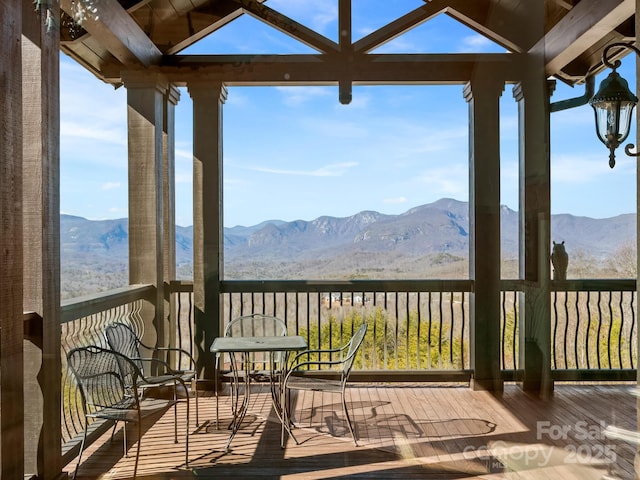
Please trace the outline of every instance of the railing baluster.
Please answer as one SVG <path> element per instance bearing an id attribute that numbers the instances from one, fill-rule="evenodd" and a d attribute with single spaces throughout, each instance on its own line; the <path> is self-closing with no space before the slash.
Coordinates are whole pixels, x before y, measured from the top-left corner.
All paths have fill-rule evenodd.
<path id="1" fill-rule="evenodd" d="M 513 368 L 515 371 L 518 367 L 518 351 L 515 349 L 517 344 L 519 349 L 518 339 L 518 335 L 520 328 L 520 317 L 519 313 L 518 292 L 514 291 L 513 294 Z"/>
<path id="2" fill-rule="evenodd" d="M 443 324 L 443 309 L 442 305 L 443 299 L 442 297 L 443 293 L 439 292 L 439 331 L 438 348 L 439 366 L 441 369 L 443 365 L 442 358 L 442 346 Z"/>
<path id="3" fill-rule="evenodd" d="M 454 359 L 453 355 L 454 351 L 453 344 L 453 335 L 455 326 L 454 321 L 455 320 L 453 308 L 453 292 L 450 292 L 449 304 L 450 308 L 449 307 L 451 317 L 450 322 L 451 323 L 449 335 L 449 360 L 450 366 L 454 366 Z"/>
<path id="4" fill-rule="evenodd" d="M 552 349 L 551 347 L 552 353 L 552 364 L 553 368 L 558 368 L 558 364 L 556 355 L 556 349 L 559 344 L 557 335 L 558 327 L 558 313 L 557 304 L 558 300 L 557 296 L 557 292 L 553 292 L 553 305 L 554 317 L 553 336 Z M 525 317 L 525 323 L 527 320 Z"/>
<path id="5" fill-rule="evenodd" d="M 633 354 L 636 343 L 634 340 L 635 323 L 635 311 L 634 304 L 636 293 L 634 292 L 630 292 L 631 299 L 630 302 L 630 309 L 632 318 L 631 321 L 629 348 L 630 363 L 631 369 L 635 369 L 634 355 Z"/>
<path id="6" fill-rule="evenodd" d="M 612 297 L 612 293 L 610 290 L 609 294 L 609 298 L 607 304 L 609 315 L 609 321 L 607 337 L 607 344 L 609 368 L 613 368 L 612 357 L 612 351 L 611 340 L 613 324 L 613 318 Z"/>
<path id="7" fill-rule="evenodd" d="M 465 350 L 466 346 L 465 341 L 465 328 L 466 324 L 465 307 L 465 292 L 461 292 L 461 319 L 462 323 L 461 336 L 461 368 L 466 368 L 465 361 Z"/>
<path id="8" fill-rule="evenodd" d="M 600 348 L 601 331 L 602 325 L 602 320 L 601 297 L 601 292 L 598 292 L 598 299 L 597 303 L 598 307 L 598 325 L 597 332 L 598 332 L 596 340 L 596 349 L 597 361 L 598 369 L 601 369 Z"/>
<path id="9" fill-rule="evenodd" d="M 585 339 L 586 357 L 587 365 L 587 369 L 590 369 L 590 358 L 591 354 L 590 349 L 591 324 L 591 293 L 589 290 L 587 293 L 587 299 L 586 303 L 587 311 L 587 325 Z"/>
<path id="10" fill-rule="evenodd" d="M 405 364 L 405 368 L 410 368 L 410 327 L 411 329 L 410 320 L 410 293 L 406 291 L 406 304 L 405 309 L 406 325 L 405 344 L 406 342 Z"/>
<path id="11" fill-rule="evenodd" d="M 564 309 L 564 318 L 565 322 L 564 327 L 564 340 L 563 344 L 564 350 L 563 348 L 565 368 L 566 370 L 568 367 L 568 356 L 567 352 L 568 334 L 568 326 L 569 328 L 568 321 L 569 317 L 568 310 L 568 296 L 566 292 L 565 292 L 563 305 Z"/>
<path id="12" fill-rule="evenodd" d="M 432 330 L 432 292 L 428 292 L 428 327 L 427 356 L 428 368 L 432 368 L 431 359 L 431 352 Z"/>
<path id="13" fill-rule="evenodd" d="M 575 322 L 574 341 L 573 339 L 574 347 L 575 368 L 579 368 L 579 363 L 578 345 L 579 329 L 580 325 L 579 304 L 579 298 L 580 292 L 575 292 L 575 299 L 574 306 L 575 310 L 574 313 L 576 321 Z M 567 317 L 567 324 L 569 320 Z"/>
<path id="14" fill-rule="evenodd" d="M 624 328 L 624 324 L 623 301 L 623 291 L 618 292 L 619 303 L 620 321 L 620 325 L 618 333 L 618 352 L 619 368 L 623 368 L 622 353 L 622 336 Z"/>
<path id="15" fill-rule="evenodd" d="M 506 303 L 506 292 L 502 292 L 502 296 L 501 307 L 502 311 L 501 320 L 501 349 L 500 347 L 501 355 L 501 367 L 502 369 L 506 368 L 506 359 L 505 355 L 506 337 L 507 322 Z"/>

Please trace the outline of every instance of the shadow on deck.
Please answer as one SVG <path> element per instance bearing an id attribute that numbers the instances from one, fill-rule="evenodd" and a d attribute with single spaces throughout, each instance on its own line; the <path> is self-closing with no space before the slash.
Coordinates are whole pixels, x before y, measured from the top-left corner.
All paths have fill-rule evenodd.
<path id="1" fill-rule="evenodd" d="M 242 428 L 236 436 L 228 453 L 224 449 L 229 434 L 226 429 L 231 413 L 229 396 L 220 397 L 220 428 L 216 427 L 215 397 L 200 397 L 200 428 L 192 427 L 189 449 L 189 469 L 184 467 L 184 440 L 173 444 L 173 413 L 168 412 L 151 425 L 143 436 L 138 479 L 236 478 L 324 479 L 328 478 L 395 479 L 427 478 L 442 479 L 468 478 L 569 479 L 633 478 L 633 464 L 636 447 L 622 441 L 606 438 L 602 430 L 610 424 L 636 432 L 637 398 L 630 393 L 631 385 L 557 385 L 553 396 L 546 401 L 525 393 L 516 386 L 507 384 L 503 393 L 476 392 L 463 385 L 386 385 L 364 386 L 355 384 L 348 390 L 360 446 L 354 446 L 342 416 L 339 396 L 305 393 L 295 399 L 294 419 L 297 425 L 295 432 L 299 446 L 289 438 L 285 449 L 280 449 L 280 424 L 272 411 L 268 388 L 258 386 Z M 109 433 L 86 451 L 78 479 L 131 479 L 134 457 L 122 458 L 122 431 L 117 431 L 112 443 Z M 67 470 L 72 471 L 76 464 L 70 464 Z M 179 413 L 184 421 L 184 407 Z"/>

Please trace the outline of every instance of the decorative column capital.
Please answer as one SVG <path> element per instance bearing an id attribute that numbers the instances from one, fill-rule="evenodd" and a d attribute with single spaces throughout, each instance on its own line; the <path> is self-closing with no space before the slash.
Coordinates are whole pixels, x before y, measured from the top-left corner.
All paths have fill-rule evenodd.
<path id="1" fill-rule="evenodd" d="M 463 97 L 469 103 L 480 95 L 486 96 L 490 96 L 495 98 L 499 98 L 504 90 L 505 83 L 503 79 L 478 75 L 478 78 L 472 80 L 466 83 L 463 89 Z"/>
<path id="2" fill-rule="evenodd" d="M 170 84 L 167 89 L 166 94 L 167 101 L 174 105 L 177 105 L 180 99 L 180 92 L 178 88 L 174 85 Z"/>
<path id="3" fill-rule="evenodd" d="M 155 88 L 160 93 L 164 95 L 172 86 L 164 75 L 151 73 L 141 70 L 133 70 L 129 71 L 123 72 L 121 76 L 125 88 L 130 89 L 144 89 Z"/>
<path id="4" fill-rule="evenodd" d="M 513 95 L 514 99 L 519 102 L 525 99 L 527 87 L 525 82 L 519 82 L 513 86 Z M 549 99 L 555 90 L 556 86 L 556 80 L 550 79 L 546 80 L 547 84 L 547 94 Z"/>
<path id="5" fill-rule="evenodd" d="M 193 100 L 207 100 L 207 96 L 209 100 L 216 100 L 220 103 L 225 104 L 228 94 L 227 86 L 223 83 L 216 83 L 196 81 L 196 82 L 189 82 L 187 86 L 189 94 Z"/>

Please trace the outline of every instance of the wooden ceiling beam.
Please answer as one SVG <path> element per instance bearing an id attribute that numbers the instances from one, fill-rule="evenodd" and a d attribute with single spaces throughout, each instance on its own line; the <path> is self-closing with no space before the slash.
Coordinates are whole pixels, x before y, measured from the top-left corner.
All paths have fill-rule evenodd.
<path id="1" fill-rule="evenodd" d="M 345 61 L 336 56 L 326 57 L 319 55 L 219 55 L 211 56 L 186 55 L 168 57 L 162 67 L 153 67 L 153 73 L 162 74 L 169 82 L 185 87 L 190 81 L 207 82 L 221 82 L 231 86 L 256 85 L 338 85 L 344 74 Z M 353 56 L 350 66 L 350 73 L 353 84 L 363 85 L 402 84 L 463 84 L 472 78 L 480 65 L 487 65 L 508 83 L 520 79 L 518 54 L 368 54 Z"/>
<path id="2" fill-rule="evenodd" d="M 121 7 L 117 0 L 101 0 L 96 17 L 91 15 L 82 21 L 82 28 L 98 41 L 116 58 L 124 65 L 132 65 L 139 64 L 145 66 L 150 66 L 160 61 L 162 57 L 162 53 L 142 30 L 125 9 Z M 60 0 L 60 7 L 73 18 L 71 6 L 71 0 Z"/>
<path id="3" fill-rule="evenodd" d="M 582 0 L 561 20 L 532 48 L 531 53 L 538 54 L 544 54 L 546 75 L 551 75 L 555 74 L 590 48 L 619 25 L 635 14 L 635 0 Z"/>

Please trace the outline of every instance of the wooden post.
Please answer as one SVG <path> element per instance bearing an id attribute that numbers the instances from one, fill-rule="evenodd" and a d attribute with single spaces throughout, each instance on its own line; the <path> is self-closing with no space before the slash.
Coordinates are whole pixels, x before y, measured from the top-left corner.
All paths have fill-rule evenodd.
<path id="1" fill-rule="evenodd" d="M 537 392 L 546 397 L 554 388 L 551 378 L 550 281 L 550 111 L 549 98 L 554 84 L 547 82 L 545 71 L 545 49 L 538 44 L 528 52 L 522 67 L 521 81 L 514 89 L 514 96 L 518 102 L 519 122 L 519 265 L 519 278 L 524 280 L 524 290 L 519 297 L 520 314 L 519 363 L 523 373 L 520 384 L 523 389 Z M 540 2 L 530 2 L 524 5 L 528 12 L 530 32 L 540 39 L 545 33 L 544 20 L 545 16 L 544 5 Z"/>
<path id="2" fill-rule="evenodd" d="M 0 224 L 3 230 L 0 239 L 0 340 L 0 477 L 8 479 L 24 478 L 24 401 L 23 378 L 23 230 L 22 207 L 22 143 L 23 139 L 22 108 L 22 60 L 21 51 L 22 3 L 14 0 L 0 0 L 0 56 L 2 63 L 0 78 L 0 178 Z"/>
<path id="3" fill-rule="evenodd" d="M 202 372 L 201 377 L 210 380 L 214 379 L 215 358 L 208 350 L 214 339 L 220 335 L 221 316 L 220 307 L 220 283 L 223 278 L 223 197 L 222 180 L 223 176 L 222 135 L 222 108 L 227 96 L 227 89 L 222 83 L 216 86 L 196 84 L 189 84 L 188 89 L 193 100 L 194 156 L 193 176 L 194 254 L 193 268 L 194 274 L 194 297 L 196 330 L 195 339 L 198 370 Z"/>
<path id="4" fill-rule="evenodd" d="M 636 175 L 637 179 L 636 188 L 636 218 L 640 218 L 640 163 L 636 164 Z M 640 93 L 640 58 L 636 57 L 636 86 L 635 91 Z M 640 11 L 640 0 L 636 0 L 635 5 L 635 29 L 640 28 L 640 18 L 638 14 Z M 636 110 L 636 145 L 640 145 L 640 117 Z M 640 252 L 640 223 L 637 223 L 636 252 Z M 636 274 L 636 298 L 640 300 L 640 283 L 637 278 L 638 274 Z M 640 425 L 640 398 L 637 399 L 637 419 Z M 637 255 L 636 271 L 640 273 L 640 255 Z M 640 459 L 640 445 L 636 449 L 636 456 Z M 637 373 L 637 382 L 640 386 L 640 368 Z M 640 347 L 640 335 L 637 335 L 637 347 Z M 638 47 L 640 43 L 636 38 L 635 46 Z M 640 431 L 640 427 L 637 430 Z"/>
<path id="5" fill-rule="evenodd" d="M 471 366 L 473 370 L 472 388 L 476 389 L 503 390 L 500 366 L 500 182 L 499 99 L 504 87 L 504 82 L 487 69 L 479 66 L 474 77 L 464 88 L 465 98 L 469 104 L 470 146 L 469 198 L 470 220 L 470 277 L 474 284 L 474 291 L 471 295 L 470 308 L 471 324 L 470 328 Z"/>
<path id="6" fill-rule="evenodd" d="M 37 313 L 42 319 L 42 344 L 38 346 L 25 342 L 25 468 L 26 473 L 37 473 L 40 479 L 55 479 L 62 473 L 61 444 L 61 397 L 60 278 L 60 158 L 59 149 L 60 127 L 59 88 L 59 31 L 55 28 L 48 28 L 38 14 L 28 12 L 23 17 L 22 63 L 23 67 L 23 169 L 30 174 L 23 176 L 24 286 L 24 310 Z M 32 2 L 24 2 L 25 9 L 33 10 Z"/>
<path id="7" fill-rule="evenodd" d="M 518 102 L 519 130 L 520 188 L 519 210 L 520 236 L 519 250 L 520 266 L 520 278 L 525 280 L 524 291 L 520 296 L 520 356 L 519 361 L 523 374 L 520 384 L 524 390 L 535 391 L 545 395 L 553 390 L 550 369 L 551 348 L 550 313 L 550 200 L 549 91 L 543 68 L 537 69 L 532 65 L 522 82 L 514 87 L 514 96 Z"/>
<path id="8" fill-rule="evenodd" d="M 159 341 L 163 341 L 164 297 L 164 254 L 165 229 L 163 194 L 163 135 L 165 95 L 167 91 L 167 84 L 147 74 L 125 74 L 123 78 L 127 91 L 128 113 L 129 182 L 129 274 L 130 284 L 147 283 L 156 286 L 155 306 L 146 306 L 143 310 L 143 318 L 146 325 L 152 325 L 156 328 L 145 328 L 143 340 L 147 345 L 155 345 Z"/>
<path id="9" fill-rule="evenodd" d="M 167 288 L 171 281 L 176 280 L 176 234 L 175 211 L 175 108 L 180 98 L 179 90 L 174 86 L 169 86 L 165 94 L 164 104 L 163 133 L 163 193 L 164 247 L 163 273 L 164 287 Z M 172 317 L 171 312 L 170 292 L 166 290 L 164 298 L 164 319 L 161 323 L 163 330 L 158 332 L 159 336 L 162 332 L 162 345 L 175 345 L 176 335 L 176 326 L 169 323 Z"/>

